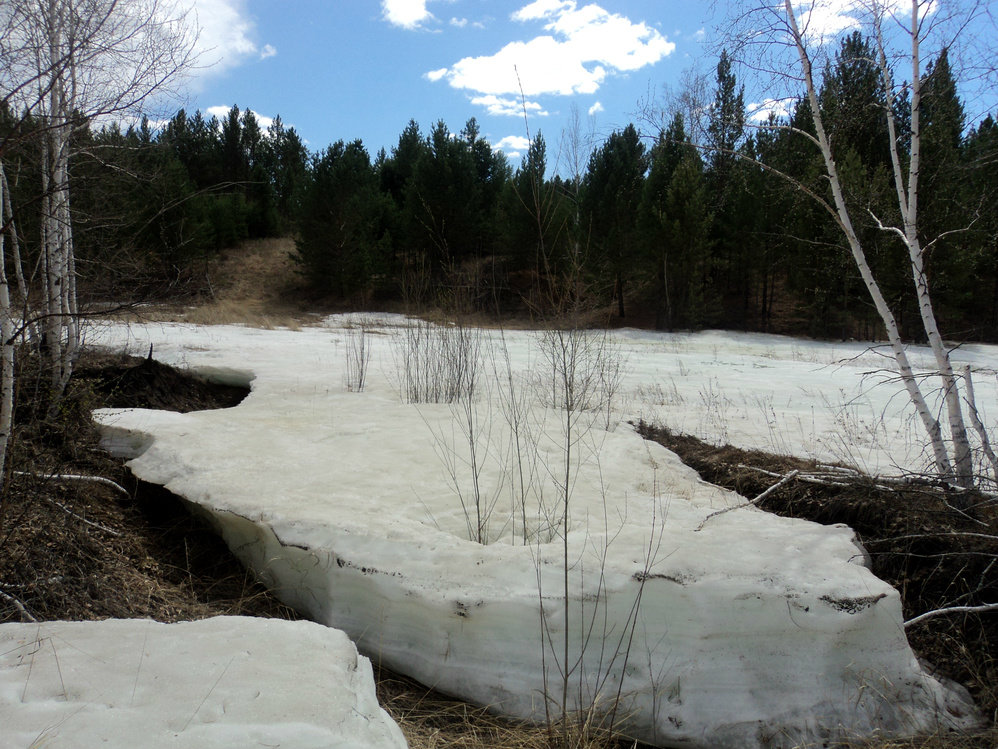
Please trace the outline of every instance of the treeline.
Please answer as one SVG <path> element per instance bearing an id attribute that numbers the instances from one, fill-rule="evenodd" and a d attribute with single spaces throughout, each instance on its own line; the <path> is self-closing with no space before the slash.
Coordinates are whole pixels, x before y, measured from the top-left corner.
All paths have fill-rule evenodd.
<path id="1" fill-rule="evenodd" d="M 278 118 L 265 130 L 251 111 L 233 107 L 223 119 L 181 112 L 155 131 L 148 121 L 126 129 L 114 124 L 97 129 L 84 122 L 76 123 L 70 141 L 71 156 L 68 179 L 73 195 L 71 210 L 75 256 L 81 292 L 100 298 L 116 293 L 121 301 L 145 294 L 162 294 L 189 285 L 202 260 L 247 238 L 281 235 L 293 231 L 297 213 L 295 199 L 306 182 L 309 166 L 309 152 L 294 128 L 285 128 Z M 45 125 L 28 114 L 17 115 L 8 109 L 0 111 L 0 139 L 16 222 L 5 227 L 9 233 L 16 231 L 19 246 L 30 266 L 40 257 L 40 210 L 32 210 L 44 198 L 38 187 L 45 167 L 44 142 Z"/>
<path id="2" fill-rule="evenodd" d="M 200 260 L 245 238 L 292 234 L 296 239 L 295 259 L 316 293 L 357 303 L 403 302 L 462 310 L 545 315 L 581 306 L 663 329 L 720 327 L 810 334 L 825 337 L 877 337 L 880 324 L 833 217 L 811 196 L 829 197 L 820 154 L 805 137 L 814 132 L 806 98 L 786 117 L 751 123 L 729 56 L 721 54 L 711 99 L 693 115 L 676 113 L 651 137 L 628 124 L 589 153 L 577 133 L 567 135 L 579 163 L 551 169 L 546 139 L 538 132 L 517 169 L 482 137 L 474 118 L 455 134 L 441 120 L 425 133 L 411 120 L 392 150 L 371 156 L 361 141 L 340 142 L 311 154 L 297 133 L 277 120 L 265 130 L 252 113 L 233 107 L 222 120 L 182 111 L 161 127 L 82 127 L 74 131 L 70 175 L 79 276 L 101 294 L 126 281 L 134 290 L 164 280 L 181 285 Z M 928 270 L 945 335 L 962 338 L 998 340 L 998 127 L 991 116 L 969 129 L 946 52 L 928 66 L 923 79 L 920 220 L 928 253 Z M 846 191 L 873 271 L 909 339 L 920 330 L 904 246 L 883 225 L 899 223 L 884 110 L 887 105 L 868 40 L 857 33 L 846 37 L 823 75 L 819 100 Z M 40 169 L 31 140 L 7 136 L 5 159 L 15 202 L 31 205 L 32 170 Z M 23 219 L 18 227 L 22 246 L 31 247 L 34 228 Z M 31 131 L 32 122 L 3 113 L 7 126 Z M 911 122 L 908 101 L 892 102 L 901 123 Z"/>
<path id="3" fill-rule="evenodd" d="M 539 133 L 515 171 L 481 139 L 474 119 L 455 135 L 440 121 L 425 137 L 411 121 L 393 151 L 370 159 L 361 142 L 335 144 L 313 158 L 302 194 L 297 255 L 314 286 L 339 296 L 372 295 L 477 308 L 548 312 L 583 302 L 662 329 L 721 327 L 803 333 L 826 337 L 879 337 L 881 325 L 834 217 L 813 196 L 831 200 L 820 153 L 807 138 L 814 135 L 807 99 L 801 98 L 787 117 L 748 122 L 744 97 L 726 53 L 717 64 L 713 97 L 695 118 L 678 113 L 650 140 L 631 125 L 611 134 L 569 178 L 548 175 L 547 145 Z M 998 333 L 998 129 L 992 116 L 967 131 L 963 107 L 945 50 L 924 72 L 921 108 L 920 228 L 939 317 L 947 336 L 995 340 Z M 823 74 L 819 100 L 852 214 L 872 269 L 907 338 L 918 338 L 921 328 L 905 246 L 884 226 L 899 225 L 894 169 L 890 154 L 885 108 L 891 104 L 904 129 L 910 129 L 910 103 L 886 98 L 868 39 L 857 33 L 847 36 Z"/>

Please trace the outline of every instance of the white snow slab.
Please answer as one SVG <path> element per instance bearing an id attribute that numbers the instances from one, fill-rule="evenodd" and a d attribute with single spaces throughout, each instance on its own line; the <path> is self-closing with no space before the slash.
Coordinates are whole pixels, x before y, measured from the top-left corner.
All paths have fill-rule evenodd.
<path id="1" fill-rule="evenodd" d="M 691 380 L 725 339 L 712 333 L 695 360 L 683 339 L 626 331 L 618 336 L 627 365 L 624 408 L 604 431 L 601 414 L 589 414 L 572 448 L 568 525 L 559 524 L 564 455 L 563 412 L 543 405 L 544 386 L 535 333 L 505 333 L 506 347 L 520 383 L 533 383 L 528 461 L 534 476 L 527 511 L 515 503 L 510 436 L 495 401 L 495 386 L 475 406 L 481 433 L 478 478 L 488 503 L 487 546 L 469 540 L 467 443 L 461 439 L 461 413 L 444 405 L 403 405 L 397 394 L 399 318 L 382 318 L 367 339 L 374 352 L 365 392 L 349 392 L 342 386 L 355 318 L 335 318 L 325 327 L 294 332 L 164 325 L 103 331 L 103 342 L 129 340 L 144 354 L 151 342 L 158 358 L 252 385 L 252 394 L 237 408 L 184 415 L 144 410 L 99 412 L 107 447 L 127 457 L 136 476 L 168 487 L 215 523 L 231 548 L 290 604 L 314 619 L 347 632 L 367 655 L 435 687 L 514 716 L 543 720 L 545 693 L 560 704 L 566 662 L 569 706 L 610 705 L 619 697 L 629 732 L 651 743 L 715 748 L 767 746 L 883 731 L 909 733 L 971 722 L 968 704 L 921 670 L 905 639 L 898 593 L 868 571 L 850 529 L 779 518 L 750 507 L 706 518 L 745 499 L 703 483 L 671 453 L 638 437 L 620 418 L 656 405 L 641 398 L 664 380 L 655 367 L 689 353 L 678 374 Z M 723 356 L 744 387 L 776 387 L 785 395 L 787 381 L 806 382 L 829 364 L 805 362 L 785 347 L 759 381 L 749 366 L 763 356 L 750 350 Z M 834 381 L 851 388 L 840 367 Z M 500 333 L 484 333 L 494 350 Z M 691 394 L 684 410 L 697 411 Z"/>
<path id="2" fill-rule="evenodd" d="M 407 745 L 399 728 L 377 703 L 371 666 L 342 632 L 310 622 L 294 622 L 244 617 L 222 617 L 167 625 L 147 620 L 118 620 L 0 625 L 0 745 L 3 749 L 105 747 L 127 749 L 181 747 L 247 749 L 251 747 L 293 746 L 297 749 L 402 749 Z"/>

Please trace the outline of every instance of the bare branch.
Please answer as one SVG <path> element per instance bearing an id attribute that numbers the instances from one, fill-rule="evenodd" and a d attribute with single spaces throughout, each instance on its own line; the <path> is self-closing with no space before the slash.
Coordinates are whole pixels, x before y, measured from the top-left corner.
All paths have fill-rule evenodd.
<path id="1" fill-rule="evenodd" d="M 955 613 L 978 613 L 994 611 L 998 611 L 998 603 L 992 603 L 975 606 L 960 606 L 948 607 L 929 611 L 904 622 L 904 626 L 906 629 L 918 623 L 933 617 Z"/>
<path id="2" fill-rule="evenodd" d="M 0 598 L 14 605 L 24 619 L 30 622 L 38 623 L 38 619 L 32 615 L 21 601 L 15 597 L 1 590 L 0 591 Z"/>
<path id="3" fill-rule="evenodd" d="M 798 476 L 799 472 L 797 469 L 791 471 L 774 484 L 760 494 L 755 498 L 746 502 L 719 510 L 708 514 L 698 526 L 694 532 L 699 532 L 710 519 L 719 515 L 735 510 L 756 505 L 771 494 L 784 485 Z"/>
<path id="4" fill-rule="evenodd" d="M 110 487 L 127 497 L 131 498 L 132 494 L 113 480 L 98 476 L 67 474 L 41 474 L 32 472 L 18 471 L 12 471 L 14 475 L 35 477 L 54 481 L 81 481 L 86 482 L 99 483 Z"/>

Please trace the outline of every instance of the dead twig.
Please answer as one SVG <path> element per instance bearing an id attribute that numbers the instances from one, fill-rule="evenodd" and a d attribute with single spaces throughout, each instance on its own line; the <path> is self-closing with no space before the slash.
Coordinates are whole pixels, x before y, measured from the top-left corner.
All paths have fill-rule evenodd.
<path id="1" fill-rule="evenodd" d="M 38 623 L 38 619 L 31 614 L 23 603 L 19 599 L 0 590 L 0 598 L 14 605 L 14 607 L 18 610 L 22 617 L 30 622 Z"/>
<path id="2" fill-rule="evenodd" d="M 127 497 L 131 498 L 131 494 L 123 487 L 119 484 L 105 477 L 69 474 L 45 474 L 33 472 L 19 471 L 12 471 L 15 475 L 39 478 L 47 480 L 64 481 L 82 481 L 98 483 L 109 486 L 121 493 Z"/>
<path id="3" fill-rule="evenodd" d="M 975 606 L 956 606 L 937 609 L 929 611 L 904 622 L 904 627 L 907 628 L 917 623 L 936 616 L 953 613 L 970 613 L 979 612 L 998 611 L 998 603 L 991 603 Z"/>
<path id="4" fill-rule="evenodd" d="M 98 529 L 113 536 L 121 536 L 120 532 L 99 523 L 90 520 L 76 513 L 65 505 L 55 500 L 48 497 L 42 497 L 45 501 L 60 509 L 71 517 L 83 523 Z"/>
<path id="5" fill-rule="evenodd" d="M 741 504 L 725 508 L 711 513 L 704 518 L 695 530 L 695 532 L 700 532 L 708 520 L 722 514 L 749 506 L 753 506 L 760 502 L 779 488 L 800 475 L 797 469 L 791 471 L 780 479 L 777 483 L 771 486 L 753 499 Z"/>

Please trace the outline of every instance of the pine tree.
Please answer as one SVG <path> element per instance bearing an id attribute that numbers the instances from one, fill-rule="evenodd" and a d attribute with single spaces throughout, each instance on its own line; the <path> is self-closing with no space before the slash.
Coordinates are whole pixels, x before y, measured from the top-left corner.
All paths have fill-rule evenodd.
<path id="1" fill-rule="evenodd" d="M 645 149 L 634 125 L 630 124 L 622 130 L 612 133 L 603 146 L 592 154 L 582 186 L 581 209 L 583 224 L 602 264 L 604 272 L 613 281 L 613 298 L 617 301 L 618 316 L 625 317 L 625 290 L 639 246 L 638 215 L 647 163 Z"/>
<path id="2" fill-rule="evenodd" d="M 385 207 L 387 199 L 380 191 L 377 177 L 368 154 L 360 140 L 346 144 L 340 140 L 314 158 L 302 191 L 295 259 L 302 267 L 313 286 L 322 291 L 343 296 L 370 290 L 374 277 L 385 272 L 388 251 L 385 220 Z"/>
<path id="3" fill-rule="evenodd" d="M 645 236 L 645 244 L 654 266 L 656 326 L 660 329 L 674 329 L 678 327 L 698 327 L 716 315 L 710 289 L 711 240 L 709 235 L 712 219 L 708 204 L 708 193 L 703 162 L 695 148 L 688 142 L 681 115 L 676 115 L 667 130 L 660 134 L 650 156 L 651 163 L 641 205 L 641 221 Z"/>
<path id="4" fill-rule="evenodd" d="M 922 140 L 920 178 L 922 193 L 920 204 L 920 229 L 929 250 L 926 254 L 927 271 L 937 295 L 940 323 L 945 327 L 952 325 L 965 329 L 962 320 L 974 305 L 974 262 L 967 256 L 966 237 L 962 230 L 973 225 L 978 202 L 967 184 L 967 169 L 961 152 L 965 122 L 964 110 L 948 60 L 948 50 L 944 49 L 935 61 L 929 64 L 922 78 L 921 115 Z"/>
<path id="5" fill-rule="evenodd" d="M 725 293 L 743 297 L 744 276 L 740 271 L 743 244 L 740 239 L 744 231 L 742 223 L 745 218 L 736 208 L 738 186 L 734 182 L 734 171 L 736 166 L 738 149 L 744 138 L 745 120 L 744 87 L 738 87 L 731 58 L 723 49 L 717 66 L 715 96 L 709 115 L 707 133 L 709 158 L 708 181 L 715 207 L 712 239 L 717 256 L 715 281 Z"/>
<path id="6" fill-rule="evenodd" d="M 977 334 L 992 341 L 998 336 L 998 123 L 993 115 L 987 115 L 968 135 L 963 146 L 964 182 L 961 192 L 963 201 L 975 214 L 976 219 L 961 237 L 963 245 L 962 261 L 968 266 L 968 272 L 971 277 L 971 299 L 967 308 L 968 322 L 977 328 Z"/>
<path id="7" fill-rule="evenodd" d="M 649 155 L 649 173 L 644 185 L 642 200 L 639 210 L 641 227 L 644 235 L 644 242 L 656 282 L 654 296 L 656 327 L 661 330 L 671 330 L 674 324 L 673 311 L 673 301 L 669 286 L 672 275 L 670 268 L 670 218 L 666 212 L 666 200 L 672 180 L 686 144 L 686 136 L 682 115 L 677 113 L 667 129 L 660 133 Z"/>

